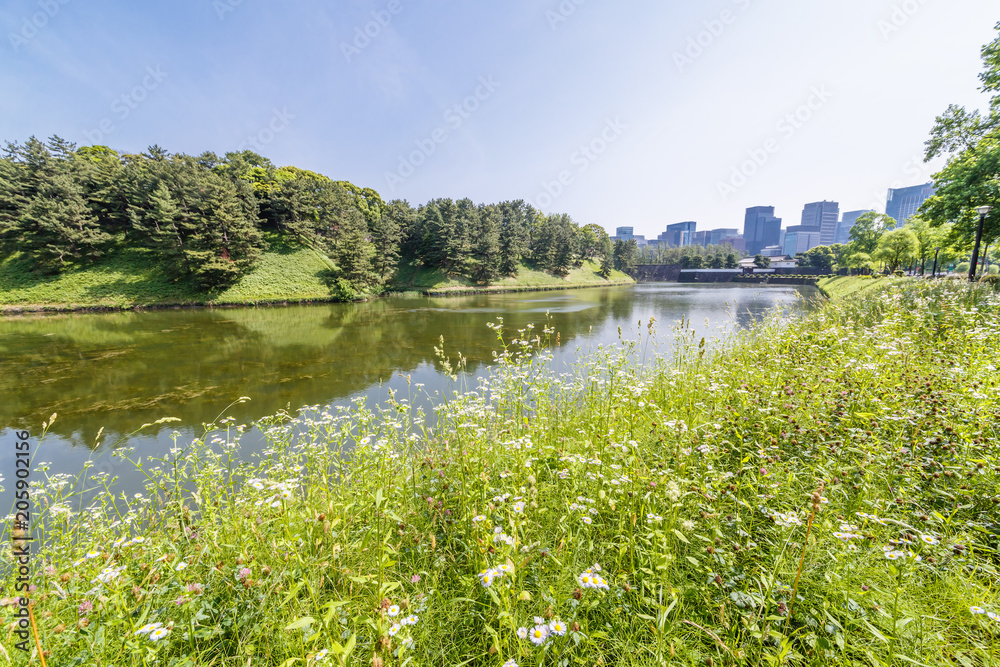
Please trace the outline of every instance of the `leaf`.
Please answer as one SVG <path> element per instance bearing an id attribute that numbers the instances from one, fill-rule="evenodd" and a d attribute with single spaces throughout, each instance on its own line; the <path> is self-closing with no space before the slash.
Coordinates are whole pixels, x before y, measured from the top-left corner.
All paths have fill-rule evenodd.
<path id="1" fill-rule="evenodd" d="M 686 556 L 687 560 L 697 567 L 701 567 L 699 561 L 694 558 L 690 556 Z"/>
<path id="2" fill-rule="evenodd" d="M 861 619 L 863 623 L 875 637 L 884 643 L 888 644 L 889 643 L 888 639 L 873 626 L 870 622 L 865 619 Z"/>
<path id="3" fill-rule="evenodd" d="M 308 616 L 299 619 L 285 626 L 285 630 L 293 630 L 303 628 L 315 623 L 315 618 Z"/>
<path id="4" fill-rule="evenodd" d="M 679 540 L 686 544 L 690 544 L 689 540 L 678 530 L 677 529 L 673 529 L 672 533 L 673 532 Z"/>
<path id="5" fill-rule="evenodd" d="M 348 656 L 354 648 L 356 644 L 356 634 L 352 634 L 344 647 L 344 657 Z"/>
<path id="6" fill-rule="evenodd" d="M 302 581 L 295 585 L 282 602 L 279 606 L 279 608 L 284 606 L 294 598 L 302 588 L 306 582 Z"/>

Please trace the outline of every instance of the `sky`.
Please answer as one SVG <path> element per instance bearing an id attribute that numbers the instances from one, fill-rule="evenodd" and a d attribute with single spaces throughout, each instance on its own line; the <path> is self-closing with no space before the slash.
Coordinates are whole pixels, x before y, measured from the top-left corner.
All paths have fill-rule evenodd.
<path id="1" fill-rule="evenodd" d="M 415 206 L 440 196 L 488 203 L 522 198 L 547 213 L 568 213 L 580 224 L 597 223 L 612 233 L 620 225 L 654 238 L 669 224 L 694 219 L 699 229 L 742 228 L 745 207 L 771 204 L 787 226 L 799 223 L 804 203 L 836 199 L 843 210 L 884 209 L 887 189 L 926 182 L 941 164 L 922 162 L 923 145 L 936 117 L 952 103 L 981 108 L 987 100 L 979 90 L 980 48 L 995 38 L 1000 9 L 995 0 L 704 0 L 515 0 L 468 2 L 424 0 L 306 0 L 279 4 L 256 0 L 177 0 L 155 3 L 102 0 L 5 0 L 0 7 L 0 141 L 18 141 L 57 134 L 80 145 L 104 144 L 123 152 L 140 152 L 154 144 L 179 154 L 253 149 L 279 165 L 294 165 L 379 191 L 385 200 L 405 199 Z"/>

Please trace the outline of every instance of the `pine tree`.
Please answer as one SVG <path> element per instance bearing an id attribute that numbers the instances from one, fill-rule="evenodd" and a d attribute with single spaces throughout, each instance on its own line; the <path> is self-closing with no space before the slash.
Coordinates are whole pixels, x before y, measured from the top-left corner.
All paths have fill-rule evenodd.
<path id="1" fill-rule="evenodd" d="M 479 225 L 475 237 L 475 244 L 474 251 L 475 263 L 473 271 L 473 277 L 478 283 L 488 285 L 496 281 L 500 276 L 500 229 L 502 214 L 498 206 L 491 205 L 481 207 L 478 216 Z"/>
<path id="2" fill-rule="evenodd" d="M 370 234 L 375 253 L 373 264 L 373 269 L 379 277 L 381 282 L 385 283 L 397 269 L 400 256 L 404 229 L 409 227 L 412 210 L 407 202 L 398 200 L 389 203 L 382 215 L 370 226 Z"/>
<path id="3" fill-rule="evenodd" d="M 54 273 L 61 271 L 69 266 L 97 259 L 111 240 L 110 236 L 101 230 L 97 219 L 88 207 L 82 182 L 82 171 L 74 156 L 75 145 L 53 136 L 46 145 L 33 137 L 24 146 L 8 145 L 8 153 L 17 168 L 8 172 L 7 177 L 13 176 L 19 183 L 15 188 L 18 203 L 16 221 L 5 223 L 4 236 L 15 243 L 18 249 L 31 255 L 41 271 Z M 9 210 L 6 217 L 13 217 Z"/>
<path id="4" fill-rule="evenodd" d="M 505 202 L 500 205 L 502 216 L 499 237 L 500 258 L 499 269 L 501 275 L 515 277 L 520 266 L 520 261 L 527 249 L 526 206 L 522 200 Z"/>
<path id="5" fill-rule="evenodd" d="M 334 259 L 339 269 L 338 276 L 349 283 L 354 290 L 362 293 L 378 282 L 372 263 L 376 253 L 368 234 L 367 223 L 360 211 L 353 209 L 346 213 L 342 221 L 342 234 L 334 254 Z"/>
<path id="6" fill-rule="evenodd" d="M 151 150 L 152 158 L 136 165 L 133 188 L 137 203 L 131 213 L 132 224 L 142 244 L 156 251 L 167 270 L 176 276 L 188 278 L 201 289 L 217 289 L 230 284 L 252 268 L 265 245 L 256 226 L 257 220 L 248 217 L 246 203 L 240 199 L 236 185 L 191 157 L 180 155 L 169 158 Z"/>

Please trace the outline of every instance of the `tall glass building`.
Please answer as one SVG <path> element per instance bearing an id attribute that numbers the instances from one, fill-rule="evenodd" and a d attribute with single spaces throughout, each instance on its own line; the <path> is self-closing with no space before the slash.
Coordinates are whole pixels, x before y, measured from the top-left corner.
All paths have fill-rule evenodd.
<path id="1" fill-rule="evenodd" d="M 840 219 L 840 210 L 838 202 L 828 201 L 823 201 L 806 204 L 803 210 L 801 221 L 801 226 L 819 228 L 820 234 L 820 240 L 819 245 L 832 245 L 836 240 L 837 229 Z"/>
<path id="2" fill-rule="evenodd" d="M 886 214 L 896 220 L 898 227 L 904 225 L 917 211 L 924 202 L 935 194 L 936 189 L 932 181 L 921 185 L 888 190 L 886 209 Z"/>
<path id="3" fill-rule="evenodd" d="M 876 211 L 868 210 L 857 210 L 859 211 L 844 212 L 842 219 L 837 229 L 836 243 L 845 244 L 850 241 L 850 232 L 859 217 L 866 213 L 873 213 Z"/>
<path id="4" fill-rule="evenodd" d="M 673 247 L 679 247 L 693 245 L 697 223 L 694 221 L 686 221 L 684 222 L 672 224 L 667 226 L 665 233 L 658 235 L 658 241 L 664 242 Z"/>
<path id="5" fill-rule="evenodd" d="M 746 209 L 744 229 L 744 236 L 746 247 L 746 252 L 751 255 L 759 254 L 763 248 L 779 244 L 781 233 L 781 219 L 774 217 L 774 206 L 759 206 Z"/>

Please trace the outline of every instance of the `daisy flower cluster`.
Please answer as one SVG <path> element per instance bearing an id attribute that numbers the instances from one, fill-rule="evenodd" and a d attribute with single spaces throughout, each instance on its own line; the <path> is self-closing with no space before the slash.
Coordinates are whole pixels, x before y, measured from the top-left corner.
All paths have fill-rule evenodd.
<path id="1" fill-rule="evenodd" d="M 133 633 L 134 636 L 148 636 L 149 640 L 155 642 L 167 636 L 171 631 L 167 628 L 163 627 L 163 624 L 159 622 L 148 623 Z"/>
<path id="2" fill-rule="evenodd" d="M 974 615 L 983 615 L 996 623 L 1000 624 L 1000 614 L 995 613 L 997 612 L 990 611 L 978 606 L 972 606 L 969 611 Z"/>
<path id="3" fill-rule="evenodd" d="M 516 632 L 517 636 L 522 640 L 526 639 L 538 646 L 544 646 L 551 638 L 565 635 L 567 631 L 566 624 L 557 619 L 550 622 L 546 623 L 544 619 L 537 616 L 533 618 L 535 624 L 532 628 L 520 627 Z"/>
<path id="4" fill-rule="evenodd" d="M 605 590 L 609 590 L 609 585 L 602 576 L 598 574 L 601 570 L 600 565 L 595 564 L 576 577 L 581 587 L 585 589 L 590 588 Z"/>
<path id="5" fill-rule="evenodd" d="M 778 526 L 786 528 L 801 526 L 803 521 L 795 514 L 791 512 L 788 513 L 776 512 L 770 516 Z"/>
<path id="6" fill-rule="evenodd" d="M 257 507 L 268 505 L 272 508 L 277 508 L 281 506 L 283 502 L 287 502 L 293 499 L 294 491 L 299 487 L 300 481 L 298 478 L 291 478 L 281 482 L 276 482 L 269 480 L 256 478 L 252 478 L 246 482 L 249 486 L 258 491 L 263 491 L 269 493 L 267 497 L 257 500 L 253 505 Z"/>
<path id="7" fill-rule="evenodd" d="M 477 574 L 477 578 L 484 588 L 490 588 L 496 579 L 513 574 L 514 570 L 513 566 L 507 562 L 496 567 L 489 568 Z"/>

